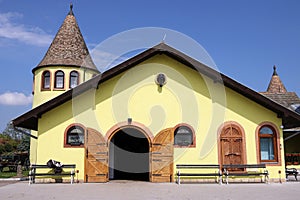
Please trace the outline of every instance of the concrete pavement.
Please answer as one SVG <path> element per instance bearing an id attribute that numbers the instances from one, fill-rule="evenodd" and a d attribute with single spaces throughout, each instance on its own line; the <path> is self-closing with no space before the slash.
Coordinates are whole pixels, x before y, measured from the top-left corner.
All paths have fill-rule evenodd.
<path id="1" fill-rule="evenodd" d="M 265 184 L 231 184 L 227 185 L 209 184 L 184 184 L 178 185 L 174 183 L 155 183 L 131 181 L 112 181 L 108 183 L 98 184 L 100 183 L 85 183 L 73 184 L 73 185 L 64 183 L 36 184 L 28 185 L 28 182 L 21 181 L 7 184 L 0 185 L 0 196 L 1 200 L 11 199 L 16 200 L 20 199 L 25 200 L 44 200 L 55 199 L 66 200 L 70 199 L 75 200 L 89 199 L 87 200 L 100 199 L 107 199 L 111 200 L 115 199 L 134 200 L 160 200 L 171 200 L 178 199 L 183 200 L 200 199 L 209 200 L 207 199 L 234 200 L 252 200 L 256 199 L 273 200 L 298 200 L 300 195 L 300 182 L 290 182 L 281 184 L 277 183 Z"/>

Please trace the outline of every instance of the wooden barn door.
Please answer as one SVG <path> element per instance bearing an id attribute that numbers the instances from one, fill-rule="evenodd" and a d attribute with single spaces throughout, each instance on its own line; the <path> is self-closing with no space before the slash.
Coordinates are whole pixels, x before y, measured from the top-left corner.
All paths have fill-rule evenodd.
<path id="1" fill-rule="evenodd" d="M 172 182 L 173 180 L 173 151 L 174 135 L 173 130 L 174 129 L 170 128 L 162 131 L 156 135 L 153 141 L 151 149 L 151 167 L 150 178 L 151 182 Z"/>
<path id="2" fill-rule="evenodd" d="M 88 129 L 86 133 L 85 144 L 86 155 L 85 156 L 85 182 L 107 182 L 108 180 L 108 146 L 106 141 L 104 137 L 97 131 L 93 129 Z"/>
<path id="3" fill-rule="evenodd" d="M 232 125 L 227 125 L 223 130 L 220 137 L 221 158 L 221 165 L 223 165 L 245 164 L 244 161 L 244 154 L 243 141 L 244 139 L 242 133 L 239 129 L 239 128 Z M 235 168 L 229 170 L 234 171 L 240 171 L 245 169 L 241 169 Z"/>

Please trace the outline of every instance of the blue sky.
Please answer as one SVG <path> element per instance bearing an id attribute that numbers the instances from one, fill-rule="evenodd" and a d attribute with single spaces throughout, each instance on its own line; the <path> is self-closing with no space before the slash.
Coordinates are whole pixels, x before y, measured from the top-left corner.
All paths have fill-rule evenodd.
<path id="1" fill-rule="evenodd" d="M 210 55 L 221 72 L 256 91 L 265 91 L 272 75 L 273 65 L 277 65 L 277 70 L 287 89 L 300 94 L 299 80 L 300 68 L 300 1 L 296 0 L 214 0 L 206 1 L 196 0 L 192 1 L 188 0 L 182 1 L 153 0 L 149 1 L 137 0 L 123 1 L 73 0 L 74 7 L 73 11 L 89 49 L 93 48 L 98 44 L 110 37 L 121 32 L 136 28 L 151 27 L 159 27 L 174 30 L 189 36 L 203 46 Z M 8 121 L 31 109 L 32 75 L 31 70 L 40 62 L 47 50 L 53 38 L 61 25 L 69 10 L 70 0 L 49 0 L 45 1 L 35 0 L 22 1 L 18 0 L 0 0 L 0 60 L 2 72 L 0 83 L 0 131 L 4 130 Z"/>

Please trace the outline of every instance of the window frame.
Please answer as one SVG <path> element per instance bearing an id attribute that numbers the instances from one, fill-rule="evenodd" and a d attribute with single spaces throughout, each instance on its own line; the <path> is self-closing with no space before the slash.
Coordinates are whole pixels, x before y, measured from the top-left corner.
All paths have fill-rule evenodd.
<path id="1" fill-rule="evenodd" d="M 74 87 L 78 86 L 79 84 L 79 72 L 75 70 L 74 70 L 70 72 L 69 75 L 69 88 L 75 88 L 73 87 L 71 87 L 72 77 L 72 73 L 76 73 L 77 75 L 77 85 Z"/>
<path id="2" fill-rule="evenodd" d="M 41 86 L 41 90 L 46 91 L 52 90 L 51 89 L 51 72 L 48 70 L 46 70 L 42 72 L 42 77 Z M 46 88 L 45 85 L 45 74 L 48 73 L 49 73 L 49 88 Z"/>
<path id="3" fill-rule="evenodd" d="M 274 124 L 270 122 L 264 122 L 260 124 L 259 125 L 256 130 L 256 140 L 257 158 L 257 162 L 259 163 L 266 164 L 272 166 L 277 166 L 281 165 L 281 147 L 279 131 L 275 124 Z M 261 141 L 260 143 L 261 138 L 273 138 L 273 147 L 274 159 L 272 160 L 262 160 L 261 157 Z M 273 136 L 270 135 L 272 134 L 262 134 L 261 135 L 260 130 L 265 127 L 266 127 L 270 128 L 273 132 Z"/>
<path id="4" fill-rule="evenodd" d="M 175 131 L 173 131 L 174 139 L 174 143 L 173 141 L 174 148 L 195 148 L 196 146 L 196 139 L 195 132 L 192 126 L 188 124 L 184 123 L 179 123 L 181 124 L 176 125 L 173 130 Z M 183 145 L 175 144 L 175 133 L 178 128 L 180 128 L 181 127 L 186 127 L 191 130 L 192 138 L 192 144 L 188 145 Z"/>
<path id="5" fill-rule="evenodd" d="M 76 123 L 72 124 L 71 124 L 65 129 L 64 136 L 64 148 L 82 148 L 84 147 L 85 139 L 86 128 L 82 124 Z M 78 127 L 82 129 L 83 130 L 83 134 L 84 140 L 82 144 L 78 145 L 74 145 L 67 143 L 68 141 L 68 136 L 71 130 L 73 130 L 74 127 Z"/>
<path id="6" fill-rule="evenodd" d="M 55 72 L 54 79 L 54 89 L 57 90 L 64 90 L 65 88 L 65 75 L 64 71 L 60 70 L 59 70 Z M 63 83 L 62 82 L 62 87 L 57 87 L 57 79 L 58 77 L 62 77 Z M 58 76 L 58 72 L 59 74 L 61 71 L 62 75 L 63 76 Z"/>

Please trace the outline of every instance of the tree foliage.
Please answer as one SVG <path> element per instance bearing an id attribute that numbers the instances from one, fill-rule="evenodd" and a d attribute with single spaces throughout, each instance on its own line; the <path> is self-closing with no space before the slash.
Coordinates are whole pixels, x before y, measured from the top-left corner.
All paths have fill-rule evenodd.
<path id="1" fill-rule="evenodd" d="M 29 153 L 30 145 L 30 137 L 27 135 L 30 134 L 30 131 L 26 129 L 20 128 L 17 129 L 14 127 L 9 123 L 5 129 L 1 134 L 0 132 L 0 155 L 4 153 L 17 152 L 17 151 L 21 152 L 28 151 Z"/>

